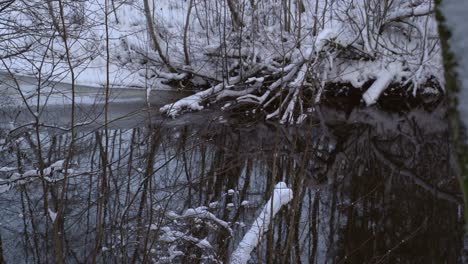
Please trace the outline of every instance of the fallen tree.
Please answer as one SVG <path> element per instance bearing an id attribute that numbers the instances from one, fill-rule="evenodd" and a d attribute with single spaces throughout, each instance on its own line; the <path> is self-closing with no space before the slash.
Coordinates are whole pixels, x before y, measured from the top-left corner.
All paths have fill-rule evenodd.
<path id="1" fill-rule="evenodd" d="M 249 105 L 248 109 L 260 109 L 267 119 L 277 119 L 284 123 L 297 123 L 303 120 L 308 108 L 320 102 L 324 89 L 332 84 L 346 83 L 363 90 L 363 100 L 367 106 L 377 102 L 381 94 L 391 85 L 400 84 L 401 88 L 410 85 L 411 89 L 408 94 L 414 96 L 421 90 L 425 89 L 429 80 L 437 80 L 438 88 L 443 87 L 437 30 L 433 15 L 433 1 L 353 1 L 349 0 L 330 4 L 319 1 L 305 1 L 306 10 L 314 10 L 314 5 L 318 4 L 323 16 L 329 18 L 324 24 L 316 21 L 314 27 L 304 27 L 314 14 L 295 13 L 296 19 L 303 19 L 300 24 L 297 20 L 294 29 L 289 32 L 275 32 L 282 22 L 267 27 L 268 21 L 262 23 L 252 19 L 248 22 L 259 22 L 261 26 L 244 27 L 241 31 L 231 31 L 228 38 L 218 44 L 205 47 L 203 56 L 223 64 L 221 81 L 213 82 L 214 77 L 206 78 L 211 87 L 161 108 L 161 112 L 174 117 L 185 111 L 195 111 L 203 109 L 205 105 L 228 100 L 227 106 Z M 258 10 L 246 3 L 246 13 L 259 14 L 271 12 L 266 10 Z M 197 66 L 193 64 L 189 71 L 203 73 L 203 69 L 195 70 Z M 314 35 L 314 28 L 322 28 L 318 33 Z M 244 21 L 254 16 L 245 15 Z M 165 82 L 172 82 L 171 78 L 167 78 Z"/>
<path id="2" fill-rule="evenodd" d="M 242 107 L 261 113 L 268 119 L 276 119 L 284 123 L 302 123 L 310 107 L 321 101 L 324 91 L 346 84 L 361 90 L 363 102 L 368 105 L 374 104 L 389 86 L 398 87 L 410 96 L 415 96 L 432 84 L 442 88 L 444 82 L 437 27 L 433 13 L 433 0 L 366 0 L 360 1 L 352 0 L 330 1 L 322 0 L 260 1 L 239 1 L 195 0 L 183 2 L 166 0 L 156 1 L 136 1 L 124 0 L 112 8 L 110 19 L 111 30 L 109 39 L 111 66 L 115 66 L 111 79 L 119 84 L 156 89 L 167 85 L 183 88 L 188 86 L 203 90 L 191 96 L 161 108 L 161 112 L 174 117 L 186 111 L 196 111 L 214 103 L 219 106 Z M 31 35 L 37 39 L 32 46 L 19 46 L 15 51 L 9 39 L 0 42 L 5 51 L 0 57 L 8 58 L 5 67 L 23 70 L 31 63 L 30 53 L 45 49 L 43 56 L 54 63 L 54 56 L 63 57 L 60 40 L 54 35 L 50 36 L 53 50 L 38 46 L 41 40 L 44 47 L 53 21 L 33 18 L 48 10 L 43 2 L 34 1 L 34 9 L 21 0 L 8 6 L 7 27 L 0 29 L 0 34 L 8 36 L 23 28 L 27 29 L 25 39 L 16 37 L 16 42 L 26 44 Z M 67 1 L 67 29 L 70 33 L 72 61 L 74 67 L 83 71 L 101 67 L 103 37 L 98 35 L 103 26 L 94 22 L 102 20 L 102 0 L 89 0 L 77 5 Z M 79 74 L 87 82 L 95 82 L 94 73 Z M 55 67 L 47 67 L 61 78 L 67 79 L 66 73 L 56 73 Z M 30 20 L 39 26 L 26 28 Z M 20 22 L 18 13 L 25 17 Z"/>

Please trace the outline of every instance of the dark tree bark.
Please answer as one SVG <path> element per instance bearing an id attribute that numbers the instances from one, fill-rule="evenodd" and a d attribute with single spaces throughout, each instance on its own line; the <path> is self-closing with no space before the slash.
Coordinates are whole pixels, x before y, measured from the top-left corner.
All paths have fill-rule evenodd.
<path id="1" fill-rule="evenodd" d="M 236 28 L 243 27 L 244 25 L 244 24 L 238 12 L 237 11 L 236 3 L 234 1 L 236 0 L 226 0 L 233 20 L 233 22 Z"/>
<path id="2" fill-rule="evenodd" d="M 171 72 L 176 72 L 175 68 L 171 65 L 169 59 L 165 56 L 163 51 L 162 50 L 157 37 L 156 34 L 152 16 L 149 3 L 148 0 L 144 0 L 144 6 L 146 21 L 147 21 L 148 31 L 152 40 L 153 44 L 153 45 L 161 59 Z"/>

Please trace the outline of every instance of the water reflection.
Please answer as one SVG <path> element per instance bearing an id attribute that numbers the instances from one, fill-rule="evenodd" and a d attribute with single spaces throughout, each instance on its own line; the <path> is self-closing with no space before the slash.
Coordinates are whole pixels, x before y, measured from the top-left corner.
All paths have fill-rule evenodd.
<path id="1" fill-rule="evenodd" d="M 323 107 L 318 109 L 304 126 L 287 128 L 272 123 L 220 118 L 202 124 L 162 125 L 147 121 L 145 126 L 133 128 L 111 128 L 107 133 L 94 127 L 80 129 L 77 135 L 70 168 L 67 172 L 55 163 L 69 156 L 70 133 L 57 129 L 41 128 L 38 137 L 34 128 L 8 134 L 5 127 L 1 133 L 0 176 L 1 236 L 3 255 L 7 263 L 55 263 L 62 254 L 67 263 L 227 263 L 231 253 L 255 219 L 277 182 L 284 181 L 293 189 L 294 198 L 275 218 L 271 227 L 250 258 L 253 263 L 461 263 L 465 255 L 462 226 L 460 197 L 450 164 L 450 149 L 443 107 L 427 111 L 416 109 L 403 114 L 388 113 L 374 109 L 343 111 Z M 63 218 L 55 214 L 63 207 Z"/>

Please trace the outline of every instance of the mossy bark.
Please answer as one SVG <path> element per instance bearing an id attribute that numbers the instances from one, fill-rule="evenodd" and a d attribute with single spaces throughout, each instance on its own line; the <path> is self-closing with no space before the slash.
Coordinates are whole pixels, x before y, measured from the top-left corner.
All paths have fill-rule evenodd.
<path id="1" fill-rule="evenodd" d="M 459 102 L 458 94 L 461 88 L 461 86 L 456 71 L 456 60 L 454 55 L 451 51 L 449 41 L 451 37 L 451 32 L 445 25 L 445 20 L 444 15 L 441 9 L 441 4 L 443 0 L 435 0 L 437 8 L 436 11 L 436 18 L 439 24 L 439 32 L 442 50 L 443 60 L 443 64 L 445 72 L 446 89 L 448 97 L 448 116 L 451 138 L 451 142 L 456 156 L 457 166 L 457 172 L 459 179 L 461 188 L 463 192 L 465 207 L 464 213 L 466 230 L 468 230 L 468 211 L 466 207 L 468 204 L 468 150 L 466 132 L 466 124 L 463 124 L 458 108 Z"/>

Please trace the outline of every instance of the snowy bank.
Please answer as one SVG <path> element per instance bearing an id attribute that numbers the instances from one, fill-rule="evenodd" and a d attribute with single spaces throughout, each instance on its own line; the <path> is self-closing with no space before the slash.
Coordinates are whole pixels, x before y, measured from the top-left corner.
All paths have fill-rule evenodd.
<path id="1" fill-rule="evenodd" d="M 266 118 L 290 124 L 299 123 L 303 120 L 308 108 L 320 102 L 325 89 L 335 84 L 350 84 L 355 88 L 363 90 L 362 101 L 368 105 L 374 104 L 389 85 L 408 92 L 408 96 L 414 96 L 426 88 L 429 80 L 434 80 L 438 87 L 444 86 L 439 37 L 433 12 L 434 6 L 433 0 L 358 1 L 350 0 L 335 1 L 315 0 L 290 1 L 286 6 L 280 1 L 246 1 L 225 5 L 216 0 L 194 1 L 122 1 L 106 12 L 103 0 L 66 2 L 65 18 L 69 35 L 66 41 L 54 30 L 55 26 L 47 15 L 59 13 L 59 6 L 54 2 L 50 11 L 46 3 L 37 3 L 45 12 L 46 18 L 34 18 L 29 15 L 27 5 L 18 0 L 2 13 L 8 20 L 0 33 L 17 36 L 8 40 L 0 40 L 0 71 L 9 70 L 34 77 L 40 80 L 58 80 L 71 83 L 71 67 L 75 73 L 74 82 L 81 85 L 99 86 L 106 85 L 108 73 L 111 86 L 125 86 L 140 87 L 148 90 L 172 87 L 180 88 L 193 87 L 206 90 L 162 107 L 160 111 L 172 117 L 187 111 L 199 111 L 209 104 L 228 101 L 231 106 L 248 105 L 250 109 L 259 109 Z M 16 28 L 24 28 L 26 32 L 18 33 Z M 108 27 L 102 21 L 109 20 Z"/>

